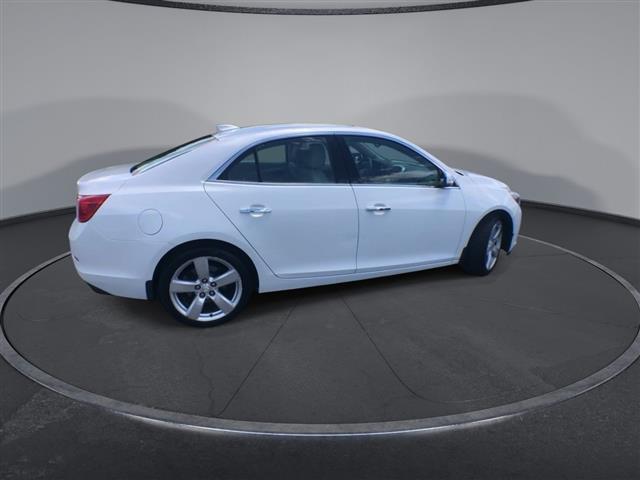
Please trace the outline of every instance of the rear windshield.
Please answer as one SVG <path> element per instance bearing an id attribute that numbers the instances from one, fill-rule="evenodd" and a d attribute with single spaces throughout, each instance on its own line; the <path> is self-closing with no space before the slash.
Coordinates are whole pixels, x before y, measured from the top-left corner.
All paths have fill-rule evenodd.
<path id="1" fill-rule="evenodd" d="M 206 135 L 172 148 L 164 152 L 158 154 L 131 167 L 130 172 L 135 173 L 151 168 L 154 166 L 174 158 L 190 151 L 201 145 L 209 141 L 214 137 L 211 135 Z"/>

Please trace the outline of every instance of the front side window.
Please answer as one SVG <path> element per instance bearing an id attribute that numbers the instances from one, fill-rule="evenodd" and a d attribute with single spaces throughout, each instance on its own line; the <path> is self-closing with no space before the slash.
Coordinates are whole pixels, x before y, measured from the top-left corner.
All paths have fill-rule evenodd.
<path id="1" fill-rule="evenodd" d="M 362 184 L 388 184 L 411 185 L 440 186 L 442 181 L 442 174 L 441 170 L 412 149 L 393 141 L 381 138 L 361 136 L 343 136 L 344 140 L 354 163 L 357 177 L 352 181 Z"/>
<path id="2" fill-rule="evenodd" d="M 336 183 L 335 174 L 332 166 L 329 143 L 326 137 L 299 137 L 269 142 L 251 149 L 236 160 L 219 176 L 220 180 L 278 183 Z"/>

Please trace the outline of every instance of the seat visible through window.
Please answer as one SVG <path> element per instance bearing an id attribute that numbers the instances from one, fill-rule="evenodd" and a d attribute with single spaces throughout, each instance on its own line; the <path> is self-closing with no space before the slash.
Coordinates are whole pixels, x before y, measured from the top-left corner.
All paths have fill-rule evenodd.
<path id="1" fill-rule="evenodd" d="M 231 164 L 219 179 L 246 182 L 287 183 L 335 183 L 335 175 L 333 170 L 327 137 L 299 137 L 269 142 L 251 149 Z"/>
<path id="2" fill-rule="evenodd" d="M 330 176 L 331 167 L 327 150 L 324 144 L 318 142 L 313 143 L 304 143 L 300 146 L 290 162 L 290 170 L 291 176 L 296 182 L 303 183 L 331 183 L 333 180 Z"/>

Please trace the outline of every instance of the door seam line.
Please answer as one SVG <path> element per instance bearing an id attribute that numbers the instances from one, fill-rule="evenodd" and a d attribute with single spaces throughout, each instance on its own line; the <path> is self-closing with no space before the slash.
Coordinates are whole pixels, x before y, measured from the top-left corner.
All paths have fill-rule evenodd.
<path id="1" fill-rule="evenodd" d="M 356 208 L 357 227 L 356 246 L 355 263 L 354 274 L 358 274 L 358 255 L 359 251 L 360 229 L 360 207 L 358 202 L 357 197 L 353 184 L 349 183 L 350 188 L 354 197 Z"/>

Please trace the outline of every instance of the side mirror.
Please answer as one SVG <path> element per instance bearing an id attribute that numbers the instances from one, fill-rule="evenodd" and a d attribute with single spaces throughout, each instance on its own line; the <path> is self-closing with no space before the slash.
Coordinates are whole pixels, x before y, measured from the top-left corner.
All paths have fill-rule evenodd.
<path id="1" fill-rule="evenodd" d="M 442 174 L 440 187 L 443 188 L 456 186 L 456 183 L 454 177 L 449 173 L 443 170 Z"/>

